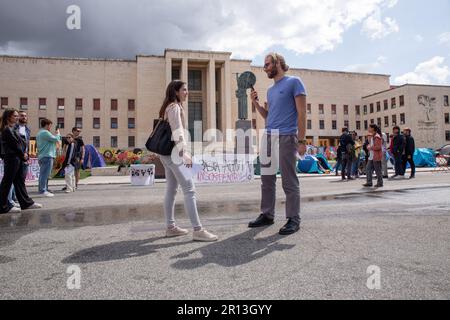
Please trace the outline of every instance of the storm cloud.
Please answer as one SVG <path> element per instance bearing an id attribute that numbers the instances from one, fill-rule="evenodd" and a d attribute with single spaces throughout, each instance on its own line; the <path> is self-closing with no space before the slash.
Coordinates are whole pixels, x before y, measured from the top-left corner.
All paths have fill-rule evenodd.
<path id="1" fill-rule="evenodd" d="M 0 54 L 77 57 L 116 58 L 133 58 L 137 54 L 162 54 L 165 48 L 177 48 L 228 51 L 233 52 L 235 57 L 251 58 L 275 46 L 281 46 L 300 54 L 331 50 L 342 42 L 344 32 L 352 26 L 373 18 L 374 13 L 396 4 L 396 0 L 330 0 L 316 1 L 280 0 L 271 4 L 264 0 L 245 1 L 237 0 L 164 0 L 156 1 L 128 0 L 0 0 Z M 70 5 L 78 5 L 81 10 L 81 30 L 69 30 L 66 26 L 66 21 L 69 16 L 66 11 Z"/>

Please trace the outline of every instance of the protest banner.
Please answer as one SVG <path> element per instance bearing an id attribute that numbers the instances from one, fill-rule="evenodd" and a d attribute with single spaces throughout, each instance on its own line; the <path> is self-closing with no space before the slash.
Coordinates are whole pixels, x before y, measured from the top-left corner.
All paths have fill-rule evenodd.
<path id="1" fill-rule="evenodd" d="M 151 164 L 141 164 L 137 165 L 131 165 L 130 168 L 130 174 L 131 184 L 134 186 L 153 186 L 155 181 L 155 165 Z"/>
<path id="2" fill-rule="evenodd" d="M 39 177 L 40 167 L 39 169 L 38 159 L 34 158 L 33 158 L 29 160 L 29 163 L 28 170 L 26 178 L 26 182 L 29 182 L 38 181 Z M 0 179 L 2 179 L 4 174 L 4 164 L 2 160 L 0 160 Z"/>
<path id="3" fill-rule="evenodd" d="M 194 175 L 194 182 L 199 184 L 208 183 L 215 184 L 238 183 L 243 183 L 252 181 L 254 178 L 254 157 L 250 155 L 221 154 L 212 156 L 206 155 L 198 156 L 194 156 L 193 162 L 202 168 Z"/>

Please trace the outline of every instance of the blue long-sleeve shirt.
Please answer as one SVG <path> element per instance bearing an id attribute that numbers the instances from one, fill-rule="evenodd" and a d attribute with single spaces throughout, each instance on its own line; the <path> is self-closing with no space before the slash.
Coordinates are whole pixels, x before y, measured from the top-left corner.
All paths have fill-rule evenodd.
<path id="1" fill-rule="evenodd" d="M 38 152 L 38 159 L 41 159 L 47 157 L 56 158 L 56 146 L 57 142 L 61 141 L 61 136 L 59 135 L 55 135 L 51 134 L 48 130 L 44 129 L 41 129 L 38 133 L 36 137 L 37 148 Z"/>

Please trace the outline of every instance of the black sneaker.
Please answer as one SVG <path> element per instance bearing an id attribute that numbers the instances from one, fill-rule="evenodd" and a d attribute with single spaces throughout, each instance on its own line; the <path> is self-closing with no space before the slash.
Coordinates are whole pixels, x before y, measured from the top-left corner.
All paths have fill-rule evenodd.
<path id="1" fill-rule="evenodd" d="M 60 190 L 62 191 L 66 191 L 67 189 L 67 187 L 64 187 Z"/>
<path id="2" fill-rule="evenodd" d="M 288 222 L 280 229 L 279 234 L 282 235 L 290 235 L 295 233 L 299 231 L 300 229 L 300 223 L 296 222 L 292 219 L 288 219 Z"/>
<path id="3" fill-rule="evenodd" d="M 364 187 L 373 187 L 373 184 L 369 184 L 367 183 L 362 186 Z"/>
<path id="4" fill-rule="evenodd" d="M 415 176 L 413 175 L 408 178 L 410 179 L 415 179 Z"/>
<path id="5" fill-rule="evenodd" d="M 267 217 L 266 215 L 262 214 L 255 220 L 250 222 L 248 226 L 250 228 L 257 228 L 265 226 L 273 225 L 274 224 L 274 220 Z"/>

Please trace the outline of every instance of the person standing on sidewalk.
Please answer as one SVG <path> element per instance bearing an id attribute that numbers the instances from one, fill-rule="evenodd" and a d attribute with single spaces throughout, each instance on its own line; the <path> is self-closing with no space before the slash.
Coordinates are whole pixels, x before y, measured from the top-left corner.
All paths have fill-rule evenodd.
<path id="1" fill-rule="evenodd" d="M 387 141 L 388 137 L 386 133 L 382 132 L 384 133 L 381 133 L 382 140 L 382 150 L 383 154 L 382 161 L 382 169 L 383 177 L 384 179 L 388 179 L 388 174 L 387 151 L 388 153 L 387 145 Z M 380 131 L 381 132 L 381 128 Z"/>
<path id="2" fill-rule="evenodd" d="M 286 213 L 287 223 L 278 231 L 282 235 L 290 235 L 300 230 L 300 187 L 296 169 L 297 159 L 297 154 L 303 156 L 306 152 L 306 89 L 301 79 L 297 77 L 285 76 L 289 68 L 282 54 L 272 53 L 265 56 L 264 69 L 269 79 L 274 81 L 273 85 L 267 91 L 267 103 L 264 107 L 260 105 L 257 91 L 253 90 L 251 96 L 252 104 L 266 121 L 266 132 L 261 141 L 261 213 L 257 219 L 249 223 L 249 228 L 256 228 L 274 224 L 276 197 L 276 184 L 278 167 L 281 173 L 283 190 L 286 196 Z"/>
<path id="3" fill-rule="evenodd" d="M 14 129 L 19 116 L 18 112 L 14 109 L 6 109 L 3 113 L 0 124 L 0 128 L 1 136 L 0 140 L 1 146 L 1 156 L 4 162 L 4 175 L 0 184 L 0 213 L 17 213 L 27 209 L 41 209 L 42 205 L 34 202 L 28 195 L 25 184 L 24 169 L 23 170 L 24 163 L 28 161 L 29 157 L 25 151 L 26 149 L 25 142 L 17 130 Z M 14 185 L 17 198 L 21 208 L 14 207 L 9 203 L 8 198 L 12 185 Z"/>
<path id="4" fill-rule="evenodd" d="M 192 158 L 188 151 L 185 136 L 186 135 L 185 114 L 183 104 L 186 100 L 188 95 L 188 91 L 186 83 L 178 80 L 174 80 L 167 86 L 165 98 L 159 114 L 160 119 L 165 119 L 169 122 L 172 132 L 172 138 L 175 143 L 171 156 L 158 155 L 165 169 L 166 185 L 166 190 L 164 204 L 164 210 L 166 218 L 166 237 L 174 237 L 187 235 L 189 231 L 181 228 L 176 225 L 175 218 L 175 200 L 178 188 L 181 185 L 184 196 L 185 209 L 189 216 L 194 231 L 193 236 L 193 241 L 210 242 L 218 241 L 218 237 L 204 229 L 200 221 L 197 207 L 195 186 L 192 178 L 185 175 L 185 167 L 192 168 Z"/>
<path id="5" fill-rule="evenodd" d="M 382 166 L 382 158 L 383 154 L 382 149 L 382 138 L 378 132 L 378 126 L 375 124 L 371 124 L 368 129 L 369 141 L 368 149 L 369 151 L 369 160 L 367 165 L 366 174 L 367 182 L 364 187 L 373 187 L 372 179 L 373 181 L 373 171 L 375 170 L 377 178 L 377 183 L 376 188 L 380 188 L 383 187 Z"/>
<path id="6" fill-rule="evenodd" d="M 416 169 L 414 161 L 415 145 L 415 141 L 411 134 L 411 130 L 410 128 L 405 128 L 404 131 L 403 130 L 406 142 L 405 147 L 405 154 L 404 154 L 402 163 L 405 173 L 406 171 L 406 167 L 408 162 L 409 163 L 411 168 L 411 172 L 410 179 L 414 179 L 415 175 Z"/>
<path id="7" fill-rule="evenodd" d="M 392 149 L 391 151 L 393 155 L 395 164 L 395 175 L 391 178 L 394 179 L 399 179 L 404 178 L 405 170 L 404 172 L 403 161 L 403 156 L 405 152 L 406 141 L 404 136 L 400 131 L 400 127 L 396 126 L 393 129 L 393 140 Z"/>
<path id="8" fill-rule="evenodd" d="M 55 194 L 48 192 L 48 180 L 51 174 L 52 169 L 54 160 L 56 157 L 56 149 L 57 145 L 61 140 L 59 129 L 56 129 L 55 136 L 50 132 L 53 122 L 47 119 L 42 119 L 40 125 L 41 123 L 41 129 L 36 136 L 36 140 L 38 152 L 38 157 L 40 170 L 39 181 L 39 193 L 47 197 L 53 197 Z"/>

